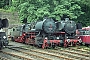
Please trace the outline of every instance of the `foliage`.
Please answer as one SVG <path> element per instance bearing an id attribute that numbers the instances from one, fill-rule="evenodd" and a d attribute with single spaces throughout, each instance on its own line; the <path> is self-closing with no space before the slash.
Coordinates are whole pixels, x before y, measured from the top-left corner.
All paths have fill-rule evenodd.
<path id="1" fill-rule="evenodd" d="M 85 13 L 81 11 L 81 7 L 75 2 L 79 2 L 81 0 L 75 0 L 77 1 L 71 0 L 64 0 L 66 1 L 62 0 L 28 0 L 30 1 L 27 0 L 23 1 L 25 0 L 13 0 L 14 3 L 16 1 L 17 3 L 18 4 L 14 5 L 18 7 L 19 17 L 20 15 L 20 20 L 25 19 L 23 18 L 27 18 L 29 22 L 31 21 L 42 20 L 44 16 L 45 17 L 49 17 L 47 16 L 55 18 L 56 20 L 60 20 L 61 18 L 62 17 L 67 16 L 71 18 L 71 19 L 75 19 L 81 15 L 82 14 L 83 14 Z"/>
<path id="2" fill-rule="evenodd" d="M 1 0 L 0 3 L 0 8 L 2 8 L 6 6 L 7 5 L 9 5 L 9 0 Z"/>
<path id="3" fill-rule="evenodd" d="M 89 17 L 90 13 L 90 0 L 83 0 L 79 2 L 76 2 L 81 6 L 81 10 L 86 13 L 83 14 L 85 15 L 81 15 L 81 16 L 76 19 L 81 21 L 79 22 L 81 22 L 83 26 L 90 26 L 90 15 Z"/>

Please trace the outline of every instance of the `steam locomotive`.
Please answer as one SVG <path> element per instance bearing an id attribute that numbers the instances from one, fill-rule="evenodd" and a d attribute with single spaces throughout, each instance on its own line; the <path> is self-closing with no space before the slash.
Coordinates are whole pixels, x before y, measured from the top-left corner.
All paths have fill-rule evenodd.
<path id="1" fill-rule="evenodd" d="M 1 49 L 5 46 L 7 46 L 9 42 L 8 42 L 5 31 L 3 31 L 3 27 L 4 28 L 8 27 L 9 23 L 8 25 L 8 21 L 5 17 L 5 19 L 0 19 L 0 49 Z"/>
<path id="2" fill-rule="evenodd" d="M 25 34 L 30 31 L 31 27 L 31 24 L 30 24 L 26 23 L 28 24 L 24 24 L 20 26 L 14 27 L 10 30 L 13 30 L 10 32 L 10 36 L 12 41 L 20 42 L 24 43 Z"/>
<path id="3" fill-rule="evenodd" d="M 39 32 L 39 33 L 35 38 L 35 44 L 39 46 L 40 47 L 42 47 L 44 40 L 44 39 L 48 39 L 48 43 L 51 42 L 49 40 L 54 40 L 55 39 L 54 34 L 56 30 L 56 24 L 54 20 L 50 18 L 47 18 L 42 21 L 38 22 L 37 23 L 35 26 L 35 30 Z"/>
<path id="4" fill-rule="evenodd" d="M 49 47 L 53 47 L 54 48 L 56 46 L 62 46 L 66 47 L 74 45 L 72 46 L 74 46 L 80 43 L 81 43 L 81 39 L 77 36 L 76 35 L 76 30 L 78 25 L 73 21 L 68 19 L 67 17 L 65 20 L 58 21 L 54 20 L 51 18 L 44 18 L 46 19 L 42 19 L 44 20 L 42 21 L 37 22 L 34 26 L 36 26 L 32 29 L 29 27 L 31 27 L 31 23 L 30 25 L 26 24 L 23 26 L 21 27 L 25 27 L 20 30 L 22 34 L 20 34 L 22 35 L 15 39 L 16 42 L 22 42 L 23 43 L 35 45 L 39 47 L 42 47 L 43 49 Z M 24 30 L 26 31 L 21 31 Z"/>

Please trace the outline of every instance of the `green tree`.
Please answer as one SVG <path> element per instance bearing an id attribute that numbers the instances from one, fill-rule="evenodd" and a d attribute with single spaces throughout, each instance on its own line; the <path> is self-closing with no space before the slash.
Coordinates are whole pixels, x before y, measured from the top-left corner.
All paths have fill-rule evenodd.
<path id="1" fill-rule="evenodd" d="M 81 11 L 85 13 L 76 19 L 81 21 L 79 22 L 82 22 L 82 25 L 85 26 L 90 26 L 90 15 L 89 17 L 90 13 L 90 0 L 83 0 L 79 2 L 77 2 L 81 7 Z"/>
<path id="2" fill-rule="evenodd" d="M 84 14 L 84 11 L 83 13 L 79 4 L 76 2 L 80 2 L 82 0 L 74 0 L 76 1 L 72 0 L 64 0 L 66 1 L 62 0 L 28 0 L 30 1 L 26 0 L 27 1 L 22 0 L 18 0 L 18 3 L 21 3 L 18 8 L 20 8 L 18 10 L 20 18 L 20 20 L 25 19 L 23 18 L 27 18 L 29 22 L 31 21 L 42 20 L 43 17 L 47 17 L 47 16 L 55 18 L 56 20 L 60 20 L 62 16 L 63 17 L 65 15 L 69 16 L 71 19 L 77 19 L 77 17 L 78 17 L 82 14 Z M 17 5 L 18 7 L 18 4 Z"/>
<path id="3" fill-rule="evenodd" d="M 11 0 L 0 0 L 0 8 L 4 8 L 5 6 L 10 4 Z"/>

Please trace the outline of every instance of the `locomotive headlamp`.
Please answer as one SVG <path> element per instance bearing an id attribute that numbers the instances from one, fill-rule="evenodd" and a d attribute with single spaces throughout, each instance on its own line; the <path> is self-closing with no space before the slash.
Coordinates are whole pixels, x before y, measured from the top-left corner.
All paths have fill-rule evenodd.
<path id="1" fill-rule="evenodd" d="M 56 38 L 59 39 L 59 37 Z"/>
<path id="2" fill-rule="evenodd" d="M 67 42 L 70 42 L 70 39 L 67 39 Z"/>
<path id="3" fill-rule="evenodd" d="M 78 38 L 79 40 L 79 37 Z"/>
<path id="4" fill-rule="evenodd" d="M 6 39 L 6 36 L 3 36 L 4 39 Z"/>
<path id="5" fill-rule="evenodd" d="M 29 28 L 28 28 L 29 30 L 31 29 Z"/>
<path id="6" fill-rule="evenodd" d="M 45 39 L 48 39 L 46 36 Z"/>
<path id="7" fill-rule="evenodd" d="M 27 34 L 22 34 L 25 36 Z"/>

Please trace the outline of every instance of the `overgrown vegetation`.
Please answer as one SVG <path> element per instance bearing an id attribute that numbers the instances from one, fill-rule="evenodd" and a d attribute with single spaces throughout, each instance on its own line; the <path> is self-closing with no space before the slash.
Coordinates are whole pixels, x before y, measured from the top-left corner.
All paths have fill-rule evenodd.
<path id="1" fill-rule="evenodd" d="M 87 26 L 90 25 L 90 20 L 89 22 L 90 16 L 89 17 L 90 11 L 90 1 L 88 0 L 10 0 L 9 3 L 10 4 L 3 7 L 5 7 L 9 6 L 9 10 L 12 11 L 16 11 L 20 14 L 19 15 L 20 20 L 24 20 L 22 19 L 27 18 L 28 22 L 39 20 L 42 20 L 44 16 L 45 17 L 51 17 L 57 20 L 61 20 L 62 18 L 69 17 L 77 22 L 78 21 L 82 22 L 83 26 Z"/>

